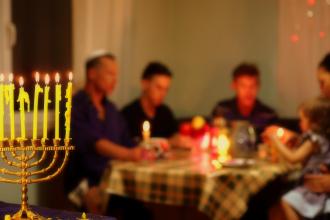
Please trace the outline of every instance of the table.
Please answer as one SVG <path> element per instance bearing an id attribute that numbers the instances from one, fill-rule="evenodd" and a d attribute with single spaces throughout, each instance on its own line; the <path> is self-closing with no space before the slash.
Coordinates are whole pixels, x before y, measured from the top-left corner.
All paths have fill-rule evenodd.
<path id="1" fill-rule="evenodd" d="M 288 174 L 291 171 L 296 170 L 296 166 L 291 166 L 287 164 L 274 164 L 264 161 L 257 161 L 255 165 L 248 167 L 234 167 L 236 168 L 215 167 L 208 153 L 204 153 L 195 155 L 187 152 L 173 152 L 173 156 L 169 159 L 150 162 L 145 161 L 139 162 L 128 162 L 112 161 L 104 174 L 103 181 L 106 186 L 107 193 L 125 196 L 147 202 L 151 202 L 170 205 L 193 206 L 214 220 L 234 219 L 238 219 L 244 214 L 247 209 L 247 204 L 250 197 L 259 191 L 269 182 L 280 176 Z"/>
<path id="2" fill-rule="evenodd" d="M 58 210 L 40 207 L 35 206 L 31 206 L 31 209 L 35 212 L 45 217 L 58 220 L 62 219 L 69 220 L 76 220 L 81 217 L 82 213 L 77 212 L 73 212 L 62 210 Z M 0 219 L 4 219 L 4 216 L 9 213 L 11 214 L 15 213 L 20 209 L 20 205 L 1 202 L 0 203 Z M 88 214 L 87 215 L 88 219 L 99 220 L 115 220 L 114 218 L 103 216 Z"/>

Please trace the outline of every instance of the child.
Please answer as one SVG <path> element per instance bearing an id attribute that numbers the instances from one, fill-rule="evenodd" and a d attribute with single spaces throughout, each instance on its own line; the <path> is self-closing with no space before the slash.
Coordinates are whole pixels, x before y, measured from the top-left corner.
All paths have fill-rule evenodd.
<path id="1" fill-rule="evenodd" d="M 297 149 L 292 150 L 285 146 L 272 130 L 265 131 L 264 135 L 269 138 L 280 154 L 283 158 L 292 163 L 302 163 L 303 166 L 302 175 L 309 173 L 321 173 L 320 169 L 321 165 L 330 165 L 330 100 L 325 98 L 319 97 L 306 102 L 302 104 L 299 110 L 300 122 L 300 126 L 303 133 L 303 141 Z M 283 196 L 281 203 L 281 208 L 285 216 L 288 220 L 307 218 L 313 218 L 325 212 L 330 212 L 330 200 L 326 194 L 311 192 L 301 184 Z"/>

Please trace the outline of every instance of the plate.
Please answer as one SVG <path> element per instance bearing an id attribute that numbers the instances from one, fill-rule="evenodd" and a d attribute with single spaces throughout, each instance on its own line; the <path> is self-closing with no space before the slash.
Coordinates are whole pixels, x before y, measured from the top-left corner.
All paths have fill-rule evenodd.
<path id="1" fill-rule="evenodd" d="M 238 168 L 243 167 L 247 167 L 251 166 L 255 164 L 255 160 L 253 159 L 240 158 L 236 158 L 225 162 L 221 162 L 221 164 L 225 167 L 236 168 L 236 167 Z"/>

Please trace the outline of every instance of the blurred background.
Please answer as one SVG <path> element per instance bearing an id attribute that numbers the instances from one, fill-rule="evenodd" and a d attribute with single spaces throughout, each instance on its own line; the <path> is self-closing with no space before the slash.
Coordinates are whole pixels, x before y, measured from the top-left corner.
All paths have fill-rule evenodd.
<path id="1" fill-rule="evenodd" d="M 262 83 L 260 97 L 263 101 L 274 108 L 283 117 L 296 117 L 296 108 L 301 101 L 317 95 L 319 91 L 315 75 L 318 62 L 330 49 L 330 0 L 220 0 L 96 0 L 31 0 L 27 1 L 15 0 L 0 0 L 0 72 L 25 75 L 27 86 L 33 83 L 32 73 L 36 71 L 52 73 L 59 70 L 63 75 L 72 70 L 74 75 L 74 90 L 81 88 L 85 82 L 84 63 L 87 56 L 96 49 L 107 49 L 118 57 L 120 68 L 119 82 L 115 91 L 110 98 L 120 107 L 134 99 L 139 91 L 141 72 L 149 61 L 158 60 L 168 65 L 174 73 L 174 79 L 167 101 L 174 111 L 177 117 L 188 117 L 194 115 L 209 115 L 216 102 L 232 95 L 230 87 L 232 69 L 242 61 L 256 63 L 260 69 Z M 4 201 L 18 203 L 20 199 L 20 187 L 0 184 L 0 199 Z M 42 186 L 34 185 L 29 187 L 30 204 L 46 205 L 51 201 L 42 201 Z M 61 193 L 61 189 L 53 189 L 54 197 Z M 31 123 L 28 117 L 27 123 Z"/>

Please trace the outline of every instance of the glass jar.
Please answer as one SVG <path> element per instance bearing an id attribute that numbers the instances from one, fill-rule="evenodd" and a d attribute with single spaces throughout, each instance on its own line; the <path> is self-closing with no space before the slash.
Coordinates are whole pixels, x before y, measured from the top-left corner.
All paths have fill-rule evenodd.
<path id="1" fill-rule="evenodd" d="M 254 127 L 247 121 L 242 121 L 244 120 L 240 121 L 233 121 L 231 124 L 231 133 L 232 145 L 232 149 L 231 149 L 233 157 L 240 158 L 249 158 L 254 157 L 257 150 L 256 145 L 256 133 Z"/>

